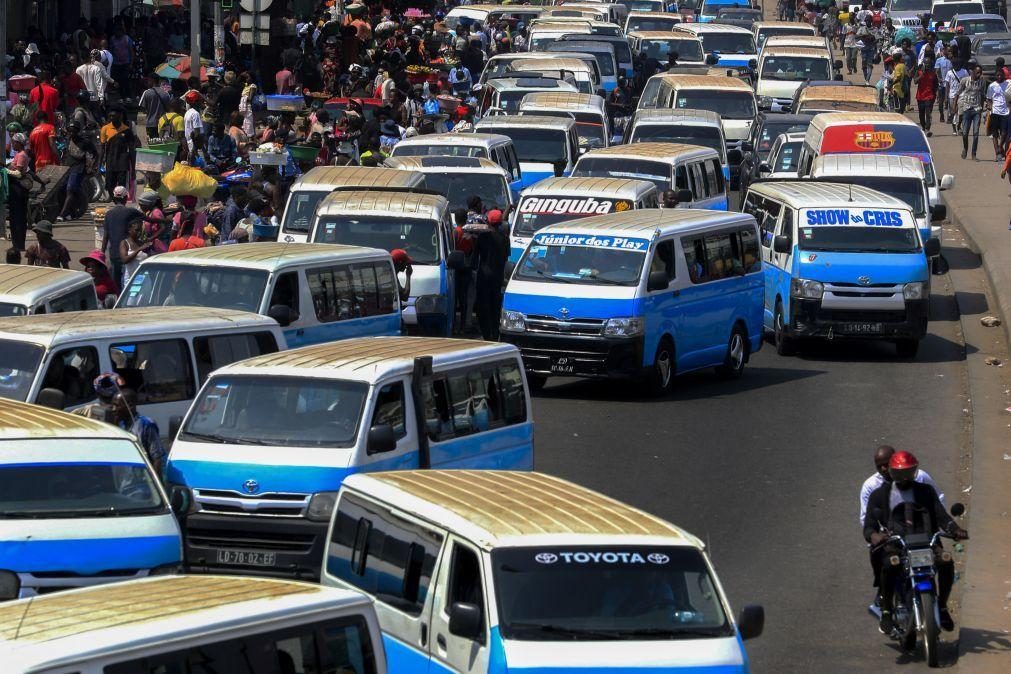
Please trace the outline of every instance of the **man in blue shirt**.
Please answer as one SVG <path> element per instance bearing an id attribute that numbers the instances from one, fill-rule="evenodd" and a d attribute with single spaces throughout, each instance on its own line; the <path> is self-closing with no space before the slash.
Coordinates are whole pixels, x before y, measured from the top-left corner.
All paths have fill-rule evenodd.
<path id="1" fill-rule="evenodd" d="M 167 454 L 161 442 L 159 429 L 156 423 L 148 417 L 139 414 L 137 410 L 137 395 L 134 390 L 123 387 L 115 397 L 113 402 L 116 412 L 117 425 L 137 437 L 159 479 L 164 480 L 164 472 Z"/>
<path id="2" fill-rule="evenodd" d="M 238 152 L 234 139 L 225 132 L 223 123 L 216 123 L 211 134 L 208 139 L 207 144 L 208 155 L 211 161 L 220 171 L 234 165 Z"/>

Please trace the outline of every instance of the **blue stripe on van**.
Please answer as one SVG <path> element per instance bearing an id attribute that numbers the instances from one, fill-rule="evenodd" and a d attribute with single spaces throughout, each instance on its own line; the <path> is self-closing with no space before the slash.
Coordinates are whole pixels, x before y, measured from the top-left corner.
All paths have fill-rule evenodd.
<path id="1" fill-rule="evenodd" d="M 389 672 L 428 672 L 429 658 L 427 652 L 421 650 L 394 637 L 384 630 L 382 634 L 383 644 L 386 654 L 387 668 Z"/>
<path id="2" fill-rule="evenodd" d="M 574 320 L 581 318 L 602 319 L 617 317 L 632 317 L 640 314 L 640 299 L 608 299 L 592 297 L 576 298 L 517 293 L 507 291 L 504 298 L 503 308 L 528 314 L 559 317 L 558 312 L 561 307 L 569 310 L 567 316 Z M 537 288 L 546 290 L 549 283 L 545 283 Z"/>
<path id="3" fill-rule="evenodd" d="M 382 336 L 399 335 L 401 331 L 401 318 L 399 312 L 386 315 L 333 322 L 304 327 L 287 327 L 283 331 L 288 347 L 293 348 L 309 345 L 367 336 Z"/>
<path id="4" fill-rule="evenodd" d="M 0 541 L 0 568 L 15 572 L 71 572 L 83 575 L 93 575 L 103 571 L 119 569 L 150 569 L 157 566 L 181 561 L 181 542 L 179 536 L 135 537 L 56 540 Z M 40 523 L 36 535 L 45 536 L 45 527 Z M 115 528 L 116 518 L 109 517 L 108 521 L 111 529 Z"/>

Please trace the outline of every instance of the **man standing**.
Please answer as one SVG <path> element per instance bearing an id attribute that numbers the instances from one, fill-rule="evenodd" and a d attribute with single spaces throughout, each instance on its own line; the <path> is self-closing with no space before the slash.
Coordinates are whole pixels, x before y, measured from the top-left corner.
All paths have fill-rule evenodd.
<path id="1" fill-rule="evenodd" d="M 945 92 L 947 96 L 949 119 L 952 126 L 953 133 L 957 135 L 959 132 L 960 117 L 958 113 L 956 104 L 962 79 L 968 77 L 968 72 L 962 63 L 956 59 L 953 61 L 952 66 L 947 72 L 944 79 Z"/>
<path id="2" fill-rule="evenodd" d="M 947 98 L 947 78 L 948 74 L 952 69 L 952 63 L 949 57 L 950 49 L 942 44 L 940 46 L 940 52 L 934 64 L 938 82 L 937 100 L 939 113 L 939 121 L 944 124 L 945 118 L 944 113 L 946 108 Z"/>
<path id="3" fill-rule="evenodd" d="M 78 67 L 76 72 L 84 82 L 89 93 L 90 99 L 98 116 L 106 101 L 107 89 L 110 84 L 114 84 L 114 81 L 101 63 L 101 52 L 93 49 L 90 53 L 90 61 Z"/>
<path id="4" fill-rule="evenodd" d="M 973 68 L 970 76 L 962 78 L 959 84 L 959 90 L 955 101 L 961 121 L 963 148 L 961 156 L 965 160 L 968 150 L 968 137 L 971 130 L 973 136 L 972 155 L 973 160 L 977 159 L 978 140 L 980 121 L 984 101 L 985 83 L 982 77 L 982 67 L 977 64 Z"/>
<path id="5" fill-rule="evenodd" d="M 127 187 L 129 183 L 129 173 L 134 161 L 134 155 L 137 143 L 134 133 L 130 126 L 124 122 L 123 110 L 116 108 L 109 111 L 109 122 L 100 129 L 100 139 L 103 161 L 106 168 L 106 186 L 114 190 L 119 186 Z"/>
<path id="6" fill-rule="evenodd" d="M 501 230 L 503 211 L 493 210 L 486 214 L 487 224 L 469 224 L 464 227 L 464 232 L 476 237 L 474 249 L 477 258 L 476 291 L 475 307 L 482 336 L 486 341 L 497 341 L 499 336 L 499 321 L 501 312 L 502 290 L 506 265 L 509 256 L 510 246 L 508 238 Z"/>
<path id="7" fill-rule="evenodd" d="M 42 220 L 35 224 L 33 229 L 37 238 L 37 243 L 29 247 L 26 253 L 26 263 L 33 266 L 69 269 L 70 257 L 67 248 L 53 238 L 53 224 L 47 220 Z"/>
<path id="8" fill-rule="evenodd" d="M 148 76 L 148 87 L 141 95 L 138 105 L 145 113 L 145 120 L 146 136 L 149 144 L 159 137 L 158 128 L 159 121 L 168 110 L 171 100 L 170 96 L 162 87 L 162 79 L 153 74 Z"/>
<path id="9" fill-rule="evenodd" d="M 185 96 L 187 107 L 183 122 L 185 139 L 189 152 L 192 154 L 194 150 L 193 133 L 203 133 L 203 125 L 201 117 L 201 111 L 203 104 L 203 97 L 198 91 L 189 91 Z"/>
<path id="10" fill-rule="evenodd" d="M 59 160 L 56 151 L 56 129 L 50 122 L 50 118 L 46 112 L 39 110 L 37 114 L 37 124 L 31 132 L 28 139 L 29 146 L 35 159 L 35 170 L 38 171 L 47 166 L 58 164 Z"/>
<path id="11" fill-rule="evenodd" d="M 40 74 L 39 80 L 39 84 L 32 89 L 29 94 L 29 102 L 36 105 L 38 108 L 39 112 L 45 112 L 49 120 L 56 120 L 55 116 L 60 102 L 60 93 L 52 84 L 52 72 L 47 69 L 43 69 Z M 39 124 L 39 118 L 36 116 L 35 124 Z"/>
<path id="12" fill-rule="evenodd" d="M 133 60 L 134 43 L 131 37 L 126 34 L 122 23 L 118 21 L 113 30 L 113 34 L 109 41 L 108 45 L 112 58 L 110 73 L 113 79 L 116 80 L 124 97 L 130 97 L 130 88 L 131 68 Z"/>
<path id="13" fill-rule="evenodd" d="M 107 254 L 112 274 L 114 279 L 121 279 L 123 275 L 123 262 L 120 257 L 120 244 L 126 237 L 130 224 L 139 220 L 143 220 L 163 225 L 171 226 L 172 220 L 168 218 L 162 218 L 147 216 L 138 209 L 126 206 L 128 195 L 127 188 L 120 186 L 113 189 L 112 200 L 115 205 L 107 211 L 105 218 L 105 225 L 101 250 Z"/>
<path id="14" fill-rule="evenodd" d="M 997 67 L 995 74 L 995 80 L 987 86 L 985 106 L 990 112 L 987 130 L 993 141 L 996 162 L 1000 162 L 1004 159 L 1007 149 L 1009 114 L 1009 107 L 1007 101 L 1008 85 L 1003 67 Z"/>

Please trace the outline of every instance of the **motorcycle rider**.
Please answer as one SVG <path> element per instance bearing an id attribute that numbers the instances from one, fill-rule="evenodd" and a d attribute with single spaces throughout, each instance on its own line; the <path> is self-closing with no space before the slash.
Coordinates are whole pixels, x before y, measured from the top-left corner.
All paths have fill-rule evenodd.
<path id="1" fill-rule="evenodd" d="M 914 533 L 933 533 L 940 530 L 950 533 L 956 540 L 968 538 L 968 532 L 958 526 L 944 508 L 934 487 L 915 480 L 919 463 L 912 453 L 898 450 L 889 458 L 889 474 L 892 481 L 884 483 L 870 494 L 864 524 L 864 537 L 874 548 L 882 547 L 882 562 L 879 583 L 881 614 L 879 628 L 883 634 L 890 635 L 894 628 L 893 601 L 897 577 L 901 570 L 901 547 L 887 541 L 892 534 L 903 536 Z M 934 547 L 940 626 L 949 632 L 955 627 L 946 606 L 954 578 L 954 564 L 951 556 L 939 546 Z"/>
<path id="2" fill-rule="evenodd" d="M 860 491 L 860 523 L 862 527 L 866 514 L 868 500 L 872 492 L 884 484 L 891 481 L 889 470 L 889 461 L 896 451 L 891 445 L 881 445 L 876 450 L 874 456 L 875 472 L 864 481 Z M 916 471 L 915 481 L 924 483 L 934 487 L 942 504 L 945 504 L 945 496 L 930 475 L 921 468 Z"/>

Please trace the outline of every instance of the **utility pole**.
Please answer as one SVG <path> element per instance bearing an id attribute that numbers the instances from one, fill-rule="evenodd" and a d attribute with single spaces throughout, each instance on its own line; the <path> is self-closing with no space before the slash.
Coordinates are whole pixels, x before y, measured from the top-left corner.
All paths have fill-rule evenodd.
<path id="1" fill-rule="evenodd" d="M 191 58 L 191 75 L 198 78 L 200 74 L 200 22 L 201 18 L 200 9 L 200 0 L 190 0 L 190 38 L 191 42 L 190 46 Z"/>

